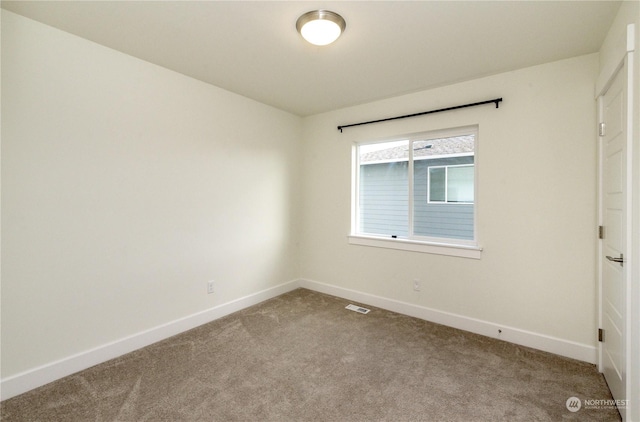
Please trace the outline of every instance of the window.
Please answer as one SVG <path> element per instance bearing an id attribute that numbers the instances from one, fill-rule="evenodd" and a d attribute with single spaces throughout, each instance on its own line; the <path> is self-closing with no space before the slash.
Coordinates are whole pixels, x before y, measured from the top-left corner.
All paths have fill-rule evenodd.
<path id="1" fill-rule="evenodd" d="M 435 166 L 429 167 L 428 178 L 428 203 L 451 203 L 468 204 L 473 203 L 474 195 L 474 165 L 457 165 L 455 166 Z"/>
<path id="2" fill-rule="evenodd" d="M 478 253 L 449 253 L 445 250 L 435 252 L 479 258 L 475 228 L 476 169 L 475 156 L 478 129 L 474 127 L 439 132 L 418 134 L 404 138 L 372 143 L 362 143 L 355 146 L 354 208 L 351 242 L 357 244 L 371 244 L 361 239 L 386 241 L 382 246 L 415 250 L 420 245 L 434 245 L 440 247 L 473 250 Z"/>

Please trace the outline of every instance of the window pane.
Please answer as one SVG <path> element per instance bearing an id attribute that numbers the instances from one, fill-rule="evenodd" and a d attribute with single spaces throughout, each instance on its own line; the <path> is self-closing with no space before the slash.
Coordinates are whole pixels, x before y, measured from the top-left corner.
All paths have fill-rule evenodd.
<path id="1" fill-rule="evenodd" d="M 359 171 L 359 225 L 358 229 L 360 233 L 385 235 L 403 237 L 408 237 L 408 175 L 409 141 L 404 141 L 364 145 L 358 148 L 360 166 Z"/>
<path id="2" fill-rule="evenodd" d="M 440 167 L 438 168 L 429 168 L 429 201 L 434 202 L 444 202 L 446 198 L 445 197 L 445 191 L 446 167 Z"/>
<path id="3" fill-rule="evenodd" d="M 473 181 L 474 171 L 475 134 L 461 134 L 459 135 L 413 142 L 414 153 L 413 192 L 413 235 L 428 238 L 474 240 L 474 185 Z"/>
<path id="4" fill-rule="evenodd" d="M 355 234 L 375 235 L 422 240 L 434 239 L 439 242 L 448 242 L 444 239 L 475 240 L 474 175 L 474 160 L 476 137 L 474 129 L 469 132 L 453 131 L 439 137 L 431 137 L 428 133 L 419 135 L 407 140 L 359 145 L 356 150 L 358 166 L 356 170 L 357 186 L 355 225 L 352 229 Z M 408 174 L 411 167 L 413 175 Z M 411 202 L 413 209 L 408 209 Z"/>
<path id="5" fill-rule="evenodd" d="M 447 177 L 447 202 L 474 202 L 474 166 L 465 166 L 463 167 L 449 167 Z"/>

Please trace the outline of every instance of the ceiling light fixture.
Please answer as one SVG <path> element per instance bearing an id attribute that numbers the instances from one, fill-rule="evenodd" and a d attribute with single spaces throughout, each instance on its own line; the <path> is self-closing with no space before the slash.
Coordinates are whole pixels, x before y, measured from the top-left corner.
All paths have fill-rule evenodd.
<path id="1" fill-rule="evenodd" d="M 299 17 L 296 23 L 296 28 L 305 40 L 312 44 L 321 46 L 330 44 L 336 40 L 346 28 L 346 22 L 340 15 L 334 12 L 326 10 L 314 10 L 306 13 Z"/>

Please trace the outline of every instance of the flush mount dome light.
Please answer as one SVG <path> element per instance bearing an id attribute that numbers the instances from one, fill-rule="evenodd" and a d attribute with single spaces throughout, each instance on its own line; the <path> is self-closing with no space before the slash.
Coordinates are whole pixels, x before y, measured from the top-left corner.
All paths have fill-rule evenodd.
<path id="1" fill-rule="evenodd" d="M 306 13 L 299 17 L 296 23 L 296 28 L 305 40 L 312 44 L 320 46 L 327 45 L 335 41 L 346 28 L 346 22 L 339 14 L 326 10 L 314 10 Z"/>

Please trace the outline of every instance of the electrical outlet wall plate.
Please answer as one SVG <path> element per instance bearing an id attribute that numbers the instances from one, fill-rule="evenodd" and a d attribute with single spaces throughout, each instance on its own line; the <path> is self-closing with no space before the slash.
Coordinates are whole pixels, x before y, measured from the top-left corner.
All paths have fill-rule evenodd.
<path id="1" fill-rule="evenodd" d="M 207 293 L 210 294 L 214 293 L 214 281 L 212 280 L 207 282 Z"/>

